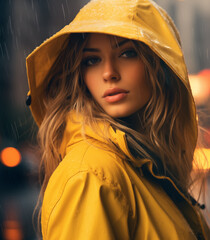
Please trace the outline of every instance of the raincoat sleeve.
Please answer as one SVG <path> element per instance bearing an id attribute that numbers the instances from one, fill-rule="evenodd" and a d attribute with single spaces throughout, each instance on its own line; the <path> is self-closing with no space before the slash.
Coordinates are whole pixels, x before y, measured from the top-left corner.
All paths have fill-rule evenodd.
<path id="1" fill-rule="evenodd" d="M 107 178 L 102 179 L 95 173 L 87 171 L 76 173 L 67 181 L 60 198 L 52 209 L 50 213 L 44 213 L 42 217 L 42 222 L 43 240 L 67 240 L 71 239 L 84 240 L 91 240 L 95 239 L 106 240 L 117 239 L 126 240 L 130 239 L 128 223 L 129 213 L 129 206 L 125 197 L 119 187 L 118 183 L 110 182 Z"/>

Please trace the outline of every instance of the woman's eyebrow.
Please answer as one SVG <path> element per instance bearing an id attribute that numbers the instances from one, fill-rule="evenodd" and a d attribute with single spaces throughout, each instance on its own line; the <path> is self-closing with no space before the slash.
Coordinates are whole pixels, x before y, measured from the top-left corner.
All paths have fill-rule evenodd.
<path id="1" fill-rule="evenodd" d="M 94 48 L 85 48 L 84 47 L 83 52 L 100 52 L 100 49 Z"/>
<path id="2" fill-rule="evenodd" d="M 116 48 L 120 47 L 131 40 L 127 39 L 126 39 L 120 42 L 118 42 L 112 46 L 113 49 Z M 96 48 L 85 48 L 84 47 L 83 52 L 100 52 L 100 49 Z"/>
<path id="3" fill-rule="evenodd" d="M 126 43 L 130 41 L 130 39 L 125 39 L 120 42 L 115 42 L 117 43 L 113 45 L 112 48 L 118 48 L 125 44 Z"/>

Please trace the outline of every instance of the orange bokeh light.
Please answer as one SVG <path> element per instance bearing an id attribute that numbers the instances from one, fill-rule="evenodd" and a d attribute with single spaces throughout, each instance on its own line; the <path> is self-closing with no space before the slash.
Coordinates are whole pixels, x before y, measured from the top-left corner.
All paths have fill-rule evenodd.
<path id="1" fill-rule="evenodd" d="M 205 103 L 208 99 L 210 95 L 210 69 L 205 69 L 200 72 L 200 73 L 192 75 L 189 75 L 189 78 L 192 91 L 196 104 L 199 105 Z"/>
<path id="2" fill-rule="evenodd" d="M 21 230 L 20 225 L 17 221 L 11 220 L 7 220 L 9 221 L 5 221 L 4 224 L 3 232 L 3 236 L 5 240 L 22 240 L 23 238 L 22 228 Z"/>
<path id="3" fill-rule="evenodd" d="M 11 147 L 6 147 L 8 148 L 4 148 L 1 152 L 1 161 L 5 166 L 10 167 L 14 167 L 18 165 L 21 161 L 21 155 L 19 151 L 15 148 Z"/>
<path id="4" fill-rule="evenodd" d="M 204 148 L 200 149 L 196 149 L 195 154 L 194 152 L 194 156 L 193 169 L 196 170 L 209 170 L 210 168 L 210 149 Z"/>

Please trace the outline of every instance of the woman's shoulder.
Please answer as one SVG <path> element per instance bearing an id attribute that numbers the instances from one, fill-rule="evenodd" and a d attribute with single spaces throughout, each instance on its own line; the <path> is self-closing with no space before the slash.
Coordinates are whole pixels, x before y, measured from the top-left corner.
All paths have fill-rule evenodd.
<path id="1" fill-rule="evenodd" d="M 57 168 L 50 179 L 56 178 L 60 178 L 66 181 L 71 178 L 76 174 L 78 174 L 81 172 L 88 172 L 92 173 L 96 175 L 102 179 L 107 178 L 112 179 L 117 178 L 122 175 L 122 172 L 124 172 L 124 167 L 123 160 L 115 153 L 109 148 L 101 145 L 96 145 L 93 143 L 82 141 L 69 148 L 66 155 Z"/>
<path id="2" fill-rule="evenodd" d="M 127 197 L 131 184 L 124 168 L 122 160 L 110 151 L 85 143 L 81 143 L 76 145 L 70 149 L 65 157 L 54 172 L 51 177 L 44 195 L 42 210 L 42 225 L 46 230 L 50 220 L 54 215 L 58 214 L 67 202 L 76 201 L 80 202 L 81 197 L 84 198 L 84 194 L 88 199 L 89 197 L 93 200 L 99 196 L 106 202 L 108 197 L 113 195 L 115 200 L 125 208 L 129 205 Z"/>
<path id="3" fill-rule="evenodd" d="M 75 183 L 75 181 L 87 181 L 89 177 L 98 184 L 102 186 L 105 185 L 111 188 L 116 187 L 124 192 L 127 187 L 131 184 L 128 176 L 124 167 L 123 160 L 119 158 L 116 154 L 104 148 L 101 148 L 92 144 L 81 142 L 70 148 L 68 152 L 57 168 L 52 175 L 48 183 L 47 188 L 45 192 L 44 201 L 48 201 L 48 205 L 54 205 L 61 198 L 64 191 L 67 185 L 73 186 Z"/>

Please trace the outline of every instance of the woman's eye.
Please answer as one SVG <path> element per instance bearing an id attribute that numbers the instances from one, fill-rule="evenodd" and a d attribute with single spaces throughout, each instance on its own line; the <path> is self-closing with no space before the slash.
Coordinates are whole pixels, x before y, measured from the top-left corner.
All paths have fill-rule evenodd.
<path id="1" fill-rule="evenodd" d="M 137 57 L 138 54 L 137 53 L 134 49 L 130 49 L 132 50 L 127 50 L 123 52 L 123 53 L 119 56 L 127 58 L 132 58 Z"/>
<path id="2" fill-rule="evenodd" d="M 83 65 L 87 66 L 91 66 L 95 65 L 100 62 L 100 58 L 96 57 L 88 57 L 86 58 L 82 61 Z"/>

